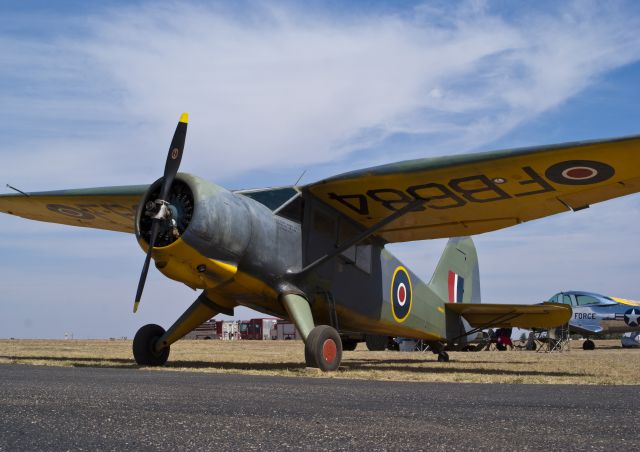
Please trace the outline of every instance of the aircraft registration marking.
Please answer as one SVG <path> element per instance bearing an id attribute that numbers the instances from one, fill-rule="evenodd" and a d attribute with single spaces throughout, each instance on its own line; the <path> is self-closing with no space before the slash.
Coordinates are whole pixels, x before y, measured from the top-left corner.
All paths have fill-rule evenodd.
<path id="1" fill-rule="evenodd" d="M 564 185 L 586 185 L 598 183 L 608 180 L 615 174 L 614 168 L 603 162 L 580 160 L 572 160 L 557 163 L 549 167 L 543 176 L 529 166 L 520 167 L 525 179 L 514 181 L 524 189 L 514 191 L 512 187 L 508 192 L 503 186 L 508 180 L 502 177 L 492 177 L 482 174 L 450 179 L 447 183 L 430 182 L 409 186 L 402 190 L 395 188 L 381 188 L 368 190 L 364 193 L 356 193 L 340 194 L 333 192 L 328 193 L 329 198 L 338 202 L 349 209 L 365 217 L 370 214 L 372 205 L 378 205 L 387 210 L 395 212 L 417 199 L 425 201 L 421 206 L 416 206 L 415 211 L 423 211 L 427 209 L 441 210 L 458 208 L 470 203 L 491 203 L 516 198 L 536 195 L 557 191 L 549 181 Z"/>
<path id="2" fill-rule="evenodd" d="M 97 204 L 93 203 L 89 204 L 81 203 L 72 205 L 62 204 L 46 204 L 47 209 L 65 216 L 82 220 L 93 220 L 96 218 L 100 218 L 112 221 L 112 216 L 115 215 L 133 221 L 136 213 L 137 205 L 130 206 L 119 204 L 109 203 Z"/>
<path id="3" fill-rule="evenodd" d="M 391 295 L 390 297 L 393 317 L 399 324 L 406 320 L 410 313 L 412 305 L 412 287 L 409 275 L 406 269 L 399 265 L 394 271 L 391 283 Z"/>

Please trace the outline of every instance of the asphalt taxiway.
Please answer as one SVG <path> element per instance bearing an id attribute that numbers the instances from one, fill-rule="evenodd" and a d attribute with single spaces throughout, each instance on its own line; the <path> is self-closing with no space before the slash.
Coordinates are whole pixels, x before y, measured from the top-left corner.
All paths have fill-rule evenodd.
<path id="1" fill-rule="evenodd" d="M 638 386 L 504 385 L 392 382 L 331 379 L 265 377 L 125 369 L 44 367 L 20 365 L 0 365 L 0 450 L 135 449 L 175 450 L 288 449 L 320 450 L 325 449 L 392 450 L 401 449 L 460 449 L 501 450 L 527 449 L 582 450 L 638 450 L 636 413 Z"/>

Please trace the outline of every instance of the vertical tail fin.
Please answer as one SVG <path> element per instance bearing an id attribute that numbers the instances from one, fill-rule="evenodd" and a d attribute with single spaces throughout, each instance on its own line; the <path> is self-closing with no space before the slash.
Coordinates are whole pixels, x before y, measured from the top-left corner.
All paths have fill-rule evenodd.
<path id="1" fill-rule="evenodd" d="M 478 258 L 473 240 L 469 237 L 457 237 L 449 240 L 441 257 L 431 280 L 428 286 L 446 303 L 480 303 L 481 299 L 480 292 L 480 283 Z"/>

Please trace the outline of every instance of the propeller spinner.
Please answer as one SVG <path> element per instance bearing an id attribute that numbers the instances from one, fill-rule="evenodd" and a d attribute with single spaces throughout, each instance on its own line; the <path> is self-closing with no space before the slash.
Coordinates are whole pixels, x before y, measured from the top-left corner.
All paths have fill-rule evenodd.
<path id="1" fill-rule="evenodd" d="M 152 253 L 160 230 L 161 224 L 169 222 L 174 234 L 179 234 L 177 230 L 168 199 L 172 184 L 178 171 L 184 150 L 188 120 L 188 114 L 183 112 L 178 123 L 170 145 L 166 161 L 162 186 L 159 198 L 151 202 L 146 206 L 148 213 L 150 212 L 152 216 L 152 225 L 148 248 L 138 286 L 134 303 L 133 312 L 137 312 L 146 280 Z"/>

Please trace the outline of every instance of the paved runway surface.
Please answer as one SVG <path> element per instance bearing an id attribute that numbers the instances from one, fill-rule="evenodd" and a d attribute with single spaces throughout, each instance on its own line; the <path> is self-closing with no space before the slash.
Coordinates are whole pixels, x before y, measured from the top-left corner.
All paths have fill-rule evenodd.
<path id="1" fill-rule="evenodd" d="M 485 450 L 554 449 L 639 450 L 636 412 L 639 387 L 620 387 L 446 384 L 242 376 L 120 369 L 44 367 L 0 364 L 0 450 L 67 449 L 223 449 L 372 449 L 481 449 Z"/>

